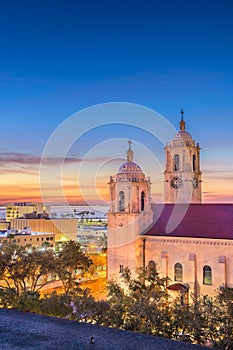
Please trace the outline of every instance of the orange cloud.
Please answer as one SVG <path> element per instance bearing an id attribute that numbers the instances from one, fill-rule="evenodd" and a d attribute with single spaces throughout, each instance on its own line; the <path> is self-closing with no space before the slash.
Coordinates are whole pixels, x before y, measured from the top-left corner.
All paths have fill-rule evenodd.
<path id="1" fill-rule="evenodd" d="M 86 200 L 90 202 L 107 202 L 109 197 L 107 184 L 110 175 L 114 175 L 117 171 L 116 167 L 108 168 L 101 172 L 95 174 L 91 174 L 92 170 L 96 169 L 96 166 L 104 160 L 104 156 L 100 158 L 86 159 L 85 162 L 90 162 L 89 171 L 78 178 L 79 167 L 83 159 L 73 156 L 67 157 L 63 165 L 62 174 L 57 174 L 56 165 L 61 162 L 61 159 L 55 158 L 51 158 L 47 159 L 47 170 L 45 183 L 43 185 L 46 192 L 46 197 L 49 198 L 50 203 L 58 203 L 62 200 L 61 195 L 70 203 L 80 203 Z M 40 184 L 40 157 L 33 155 L 21 153 L 0 153 L 0 183 L 1 203 L 16 201 L 41 201 Z M 203 179 L 203 202 L 233 202 L 233 170 L 227 169 L 212 170 L 208 164 L 208 169 L 204 170 Z M 163 196 L 163 177 L 161 173 L 153 173 L 151 178 L 152 182 L 152 195 L 155 201 L 161 201 Z M 58 189 L 60 185 L 62 192 Z"/>

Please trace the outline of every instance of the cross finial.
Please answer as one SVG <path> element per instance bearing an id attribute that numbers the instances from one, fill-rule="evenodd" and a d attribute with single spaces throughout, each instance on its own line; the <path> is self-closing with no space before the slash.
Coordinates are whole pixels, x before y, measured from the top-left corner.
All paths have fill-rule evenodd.
<path id="1" fill-rule="evenodd" d="M 129 138 L 128 145 L 129 143 L 129 150 L 131 150 L 131 146 L 132 142 Z"/>
<path id="2" fill-rule="evenodd" d="M 131 148 L 132 141 L 130 140 L 128 141 L 129 147 L 129 148 L 127 152 L 127 161 L 133 161 L 133 155 L 134 153 Z"/>
<path id="3" fill-rule="evenodd" d="M 181 116 L 181 121 L 183 121 L 184 111 L 182 108 L 180 112 Z"/>
<path id="4" fill-rule="evenodd" d="M 180 111 L 181 117 L 181 121 L 179 122 L 180 126 L 180 130 L 183 131 L 185 130 L 185 122 L 183 118 L 184 114 L 184 110 L 182 108 Z"/>

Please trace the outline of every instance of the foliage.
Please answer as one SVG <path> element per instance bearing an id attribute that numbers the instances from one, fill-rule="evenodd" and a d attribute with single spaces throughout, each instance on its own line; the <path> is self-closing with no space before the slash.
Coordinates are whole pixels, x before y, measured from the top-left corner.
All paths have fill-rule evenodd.
<path id="1" fill-rule="evenodd" d="M 72 302 L 73 310 L 72 318 L 79 321 L 86 322 L 92 322 L 92 319 L 95 312 L 95 302 L 94 298 L 90 295 L 89 289 L 85 289 L 76 295 Z"/>
<path id="2" fill-rule="evenodd" d="M 10 287 L 8 288 L 0 288 L 0 306 L 6 308 L 13 307 L 13 305 L 17 304 L 18 295 L 17 294 L 15 288 L 10 288 Z"/>
<path id="3" fill-rule="evenodd" d="M 72 302 L 71 300 L 72 309 L 73 309 L 71 314 L 67 315 L 70 319 L 73 319 L 80 322 L 86 322 L 93 323 L 101 325 L 109 325 L 109 318 L 108 320 L 109 314 L 110 306 L 107 301 L 96 301 L 90 293 L 90 289 L 84 289 L 78 288 L 75 293 L 71 294 Z"/>
<path id="4" fill-rule="evenodd" d="M 64 318 L 71 314 L 73 310 L 73 309 L 71 305 L 71 296 L 67 294 L 59 295 L 55 293 L 54 293 L 50 295 L 43 298 L 42 297 L 41 304 L 41 312 L 46 315 L 48 316 L 52 316 Z"/>
<path id="5" fill-rule="evenodd" d="M 135 331 L 139 331 L 156 335 L 164 335 L 168 333 L 168 328 L 170 321 L 168 297 L 166 290 L 166 279 L 160 278 L 156 272 L 152 273 L 148 270 L 139 269 L 136 276 L 132 275 L 128 268 L 124 272 L 122 275 L 123 279 L 121 285 L 115 281 L 110 282 L 108 289 L 110 308 L 110 321 L 112 326 Z"/>
<path id="6" fill-rule="evenodd" d="M 137 276 L 133 276 L 127 268 L 122 275 L 122 283 L 114 281 L 110 282 L 108 289 L 110 307 L 108 313 L 109 325 L 120 328 L 143 332 L 178 340 L 186 341 L 202 345 L 207 345 L 215 348 L 228 350 L 233 348 L 233 290 L 224 288 L 220 290 L 217 296 L 213 301 L 207 298 L 202 298 L 195 300 L 189 305 L 185 304 L 182 298 L 178 298 L 175 300 L 170 300 L 166 292 L 165 283 L 164 279 L 159 278 L 157 274 L 153 275 L 148 271 L 139 270 Z"/>
<path id="7" fill-rule="evenodd" d="M 102 252 L 105 253 L 107 252 L 107 235 L 108 234 L 104 233 L 99 237 L 99 241 L 98 243 L 101 248 L 102 248 Z"/>
<path id="8" fill-rule="evenodd" d="M 63 249 L 59 253 L 56 259 L 56 272 L 58 277 L 62 282 L 65 293 L 67 294 L 78 285 L 77 278 L 78 270 L 83 274 L 86 270 L 87 271 L 92 262 L 90 260 L 83 252 L 79 243 L 70 240 L 64 244 Z"/>
<path id="9" fill-rule="evenodd" d="M 211 314 L 211 318 L 209 322 L 210 336 L 211 334 L 210 340 L 214 346 L 220 349 L 233 349 L 233 290 L 223 287 L 225 288 L 221 288 L 212 306 Z"/>
<path id="10" fill-rule="evenodd" d="M 13 307 L 21 311 L 40 313 L 41 313 L 41 307 L 40 296 L 38 292 L 34 292 L 29 291 L 19 294 L 21 295 L 17 297 L 19 298 L 15 298 L 15 303 L 14 301 Z"/>
<path id="11" fill-rule="evenodd" d="M 15 288 L 17 295 L 29 291 L 33 293 L 37 291 L 41 288 L 48 283 L 48 277 L 54 272 L 55 264 L 55 260 L 54 253 L 50 250 L 43 251 L 38 251 L 34 248 L 20 247 L 16 245 L 12 244 L 4 247 L 0 253 L 0 286 L 3 288 Z"/>
<path id="12" fill-rule="evenodd" d="M 171 333 L 173 338 L 183 341 L 195 342 L 199 344 L 202 344 L 207 340 L 203 337 L 204 333 L 204 329 L 206 321 L 206 316 L 207 306 L 201 300 L 197 300 L 189 305 L 185 304 L 179 298 L 173 302 L 172 306 L 171 329 Z"/>
<path id="13" fill-rule="evenodd" d="M 19 307 L 17 302 L 28 303 L 42 287 L 58 278 L 62 281 L 65 293 L 66 294 L 78 287 L 77 274 L 84 273 L 88 269 L 91 262 L 87 256 L 82 252 L 79 244 L 73 241 L 69 241 L 64 244 L 63 249 L 57 256 L 54 251 L 49 249 L 42 251 L 37 250 L 31 247 L 20 247 L 14 244 L 5 245 L 0 252 L 0 305 L 8 307 Z"/>
<path id="14" fill-rule="evenodd" d="M 173 302 L 172 315 L 172 336 L 173 338 L 210 346 L 215 348 L 228 350 L 233 348 L 233 291 L 228 289 L 223 288 L 212 301 L 208 298 L 201 298 L 197 300 L 189 305 L 182 304 L 178 302 Z"/>
<path id="15" fill-rule="evenodd" d="M 122 272 L 122 281 L 111 281 L 108 285 L 108 301 L 95 301 L 88 289 L 81 289 L 77 280 L 80 275 L 89 269 L 92 263 L 88 257 L 82 252 L 80 246 L 77 242 L 69 241 L 64 246 L 62 251 L 57 255 L 50 249 L 42 252 L 26 247 L 19 247 L 13 244 L 5 246 L 0 252 L 0 307 L 12 307 L 24 311 L 34 312 L 52 316 L 67 318 L 81 322 L 90 322 L 105 326 L 115 327 L 134 331 L 138 331 L 151 334 L 213 347 L 226 350 L 233 349 L 233 289 L 221 288 L 214 299 L 204 298 L 196 299 L 188 305 L 184 303 L 183 297 L 171 300 L 166 290 L 167 279 L 160 278 L 155 269 L 146 269 L 140 268 L 135 275 L 127 268 Z M 43 297 L 39 294 L 41 287 L 48 283 L 55 278 L 59 278 L 63 282 L 64 294 L 59 295 L 55 293 Z M 102 265 L 102 260 L 96 259 L 93 264 Z"/>
<path id="16" fill-rule="evenodd" d="M 103 300 L 101 301 L 95 301 L 94 308 L 95 306 L 95 311 L 92 315 L 92 323 L 95 323 L 99 325 L 106 326 L 111 326 L 109 323 L 109 318 L 110 306 L 108 302 Z"/>

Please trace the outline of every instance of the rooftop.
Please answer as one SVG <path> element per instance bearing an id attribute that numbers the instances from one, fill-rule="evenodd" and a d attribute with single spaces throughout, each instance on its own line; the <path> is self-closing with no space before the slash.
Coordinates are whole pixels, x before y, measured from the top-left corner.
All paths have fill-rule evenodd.
<path id="1" fill-rule="evenodd" d="M 62 319 L 17 311 L 12 309 L 0 309 L 0 327 L 1 331 L 0 344 L 0 348 L 6 350 L 37 350 L 46 349 L 53 350 L 76 349 L 85 350 L 89 349 L 102 350 L 138 350 L 149 350 L 153 349 L 160 350 L 203 350 L 208 348 L 182 342 L 172 341 L 167 339 L 144 334 L 104 327 Z M 90 344 L 90 338 L 93 336 L 95 344 Z"/>
<path id="2" fill-rule="evenodd" d="M 138 164 L 132 161 L 127 161 L 125 162 L 121 165 L 119 169 L 118 174 L 134 174 L 141 173 L 139 174 L 143 173 L 142 170 Z"/>
<path id="3" fill-rule="evenodd" d="M 186 204 L 164 204 L 166 205 L 154 204 L 152 208 L 154 215 L 153 225 L 145 232 L 146 235 L 153 236 L 167 236 L 200 238 L 223 239 L 233 239 L 233 204 L 188 204 L 188 208 Z M 169 222 L 174 228 L 169 229 Z"/>
<path id="4" fill-rule="evenodd" d="M 13 235 L 18 237 L 19 236 L 30 236 L 47 235 L 54 235 L 54 233 L 50 232 L 32 232 L 28 233 L 24 231 L 19 233 L 19 232 L 14 233 L 5 231 L 5 233 L 2 231 L 0 231 L 0 238 L 7 238 L 9 234 L 13 234 Z"/>

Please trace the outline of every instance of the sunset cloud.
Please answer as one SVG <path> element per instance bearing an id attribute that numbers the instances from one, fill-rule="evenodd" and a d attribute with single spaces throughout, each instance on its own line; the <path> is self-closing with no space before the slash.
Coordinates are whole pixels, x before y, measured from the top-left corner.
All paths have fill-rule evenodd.
<path id="1" fill-rule="evenodd" d="M 108 181 L 110 175 L 114 175 L 118 169 L 119 161 L 110 163 L 107 167 L 100 166 L 110 159 L 104 155 L 102 156 L 91 157 L 83 159 L 74 154 L 68 156 L 64 159 L 57 157 L 49 157 L 43 160 L 43 165 L 46 169 L 46 176 L 43 182 L 43 188 L 50 202 L 59 202 L 62 194 L 66 200 L 73 202 L 79 202 L 85 200 L 97 202 L 108 201 Z M 35 154 L 15 152 L 2 152 L 0 155 L 0 189 L 1 197 L 0 199 L 1 203 L 18 200 L 41 200 L 40 184 L 40 173 L 41 157 Z M 233 171 L 231 163 L 221 164 L 222 168 L 218 169 L 214 168 L 215 164 L 207 162 L 203 170 L 203 202 L 233 202 Z M 163 196 L 163 178 L 162 174 L 152 171 L 152 195 L 155 201 L 161 201 Z M 62 172 L 58 171 L 60 166 L 62 167 Z"/>
<path id="2" fill-rule="evenodd" d="M 19 200 L 17 201 L 34 200 L 41 201 L 41 194 L 40 189 L 41 185 L 40 180 L 40 171 L 41 157 L 29 153 L 9 152 L 2 152 L 0 155 L 0 172 L 1 176 L 0 181 L 0 194 L 1 192 L 0 202 L 3 203 Z M 51 202 L 59 202 L 61 199 L 61 193 L 59 187 L 61 185 L 64 196 L 68 201 L 80 202 L 84 200 L 80 191 L 80 184 L 77 177 L 78 168 L 84 160 L 74 155 L 71 156 L 68 156 L 64 159 L 56 157 L 50 157 L 43 161 L 43 164 L 46 168 L 46 181 L 43 181 L 43 188 L 47 196 Z M 88 195 L 88 200 L 92 199 L 91 193 L 95 186 L 95 184 L 90 183 L 87 176 L 86 178 L 87 182 L 81 184 L 82 190 L 83 188 Z M 85 162 L 91 164 L 98 164 L 103 162 L 107 159 L 104 157 L 97 157 L 85 159 Z M 106 196 L 105 185 L 107 189 L 107 179 L 103 177 L 101 189 L 98 190 L 103 192 L 103 196 Z M 62 162 L 62 174 L 57 174 L 57 168 Z"/>
<path id="3" fill-rule="evenodd" d="M 7 152 L 2 152 L 4 153 L 0 153 L 0 165 L 6 165 L 10 163 L 10 164 L 31 165 L 39 165 L 41 161 L 41 157 L 36 155 L 32 155 L 27 153 Z M 73 156 L 71 157 L 69 156 L 64 159 L 57 157 L 53 157 L 45 158 L 43 159 L 51 165 L 55 165 L 60 162 L 63 161 L 66 163 L 75 163 L 83 161 L 81 160 L 83 159 Z"/>

